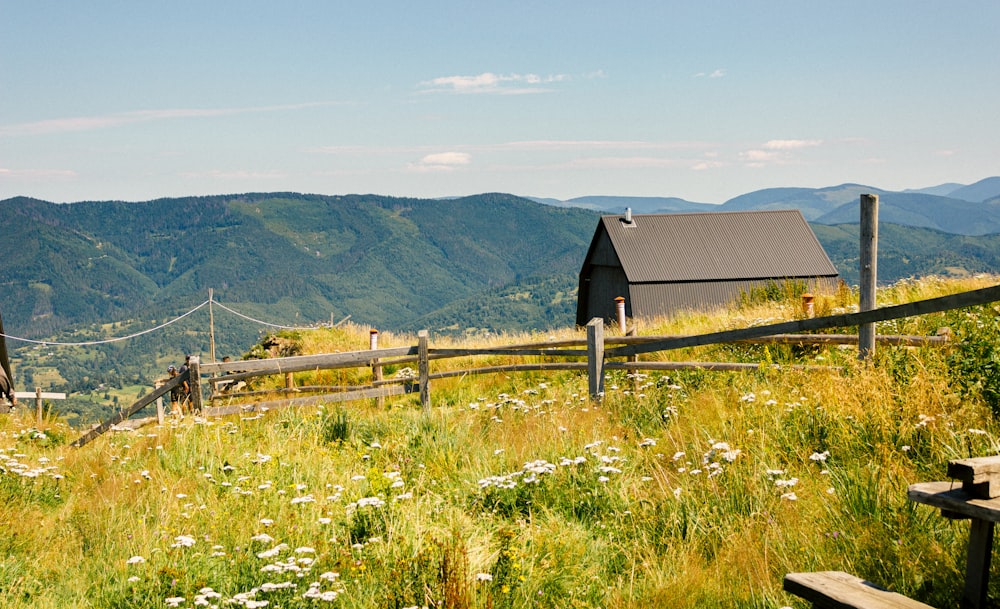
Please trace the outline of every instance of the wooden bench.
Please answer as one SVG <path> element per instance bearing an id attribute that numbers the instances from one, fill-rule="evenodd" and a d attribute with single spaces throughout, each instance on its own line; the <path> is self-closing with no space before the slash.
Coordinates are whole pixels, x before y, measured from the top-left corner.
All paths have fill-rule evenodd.
<path id="1" fill-rule="evenodd" d="M 911 501 L 940 508 L 942 516 L 952 519 L 970 519 L 970 531 L 967 549 L 966 578 L 961 606 L 971 609 L 981 609 L 990 606 L 988 596 L 995 524 L 1000 521 L 1000 455 L 951 460 L 948 465 L 947 474 L 951 481 L 917 483 L 909 486 L 907 494 Z"/>
<path id="2" fill-rule="evenodd" d="M 847 573 L 838 571 L 791 573 L 785 576 L 783 584 L 784 590 L 811 602 L 814 609 L 933 609 L 932 607 L 899 594 L 885 590 L 872 583 Z"/>

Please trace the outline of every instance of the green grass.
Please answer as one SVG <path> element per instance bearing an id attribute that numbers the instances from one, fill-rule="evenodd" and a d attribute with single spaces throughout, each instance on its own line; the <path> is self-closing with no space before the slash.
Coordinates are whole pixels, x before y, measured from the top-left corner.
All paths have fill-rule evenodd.
<path id="1" fill-rule="evenodd" d="M 659 357 L 838 364 L 844 371 L 761 370 L 743 373 L 610 374 L 602 403 L 588 400 L 586 376 L 571 373 L 494 375 L 434 382 L 432 411 L 425 414 L 412 396 L 388 400 L 381 410 L 372 401 L 270 412 L 260 417 L 175 421 L 129 433 L 110 433 L 79 450 L 67 446 L 76 434 L 59 422 L 6 416 L 0 420 L 0 524 L 0 605 L 7 607 L 132 607 L 197 606 L 200 597 L 210 605 L 288 607 L 805 607 L 780 589 L 786 571 L 845 570 L 939 607 L 956 606 L 962 589 L 968 524 L 906 500 L 907 484 L 943 478 L 948 459 L 997 453 L 1000 430 L 974 365 L 996 333 L 997 310 L 985 307 L 894 324 L 894 332 L 927 334 L 949 324 L 963 346 L 941 349 L 878 348 L 873 365 L 857 363 L 853 349 L 711 348 Z M 794 314 L 794 303 L 771 303 L 771 308 L 693 317 L 652 325 L 644 333 L 687 333 Z M 302 335 L 305 352 L 357 348 L 368 340 L 361 328 Z M 382 334 L 382 346 L 407 344 L 409 337 Z M 931 295 L 956 288 L 950 283 L 930 290 Z"/>

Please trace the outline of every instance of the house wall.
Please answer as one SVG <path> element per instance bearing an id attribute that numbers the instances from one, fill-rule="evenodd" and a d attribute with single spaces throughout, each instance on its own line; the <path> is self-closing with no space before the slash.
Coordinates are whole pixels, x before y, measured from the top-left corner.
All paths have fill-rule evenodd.
<path id="1" fill-rule="evenodd" d="M 617 317 L 615 298 L 620 296 L 626 298 L 626 315 L 631 317 L 629 290 L 630 290 L 627 279 L 621 267 L 599 266 L 591 266 L 589 287 L 587 294 L 586 311 L 582 314 L 578 313 L 577 323 L 582 325 L 595 317 L 599 317 L 614 321 Z"/>
<path id="2" fill-rule="evenodd" d="M 739 301 L 741 292 L 749 292 L 752 288 L 768 286 L 769 281 L 783 281 L 779 279 L 746 281 L 723 281 L 655 284 L 635 284 L 630 287 L 627 306 L 631 311 L 630 316 L 638 318 L 668 317 L 686 310 L 704 311 L 733 305 Z M 810 290 L 832 290 L 836 285 L 836 278 L 806 278 Z"/>

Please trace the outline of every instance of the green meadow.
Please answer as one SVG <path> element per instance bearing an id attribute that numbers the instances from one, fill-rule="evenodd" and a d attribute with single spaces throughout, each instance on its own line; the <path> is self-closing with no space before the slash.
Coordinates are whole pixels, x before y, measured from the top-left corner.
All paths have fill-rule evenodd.
<path id="1" fill-rule="evenodd" d="M 949 347 L 878 347 L 872 362 L 859 362 L 854 346 L 718 345 L 645 356 L 666 360 L 764 363 L 752 372 L 673 371 L 637 374 L 609 371 L 602 401 L 589 398 L 585 373 L 539 372 L 463 376 L 434 382 L 429 412 L 412 396 L 298 408 L 214 419 L 190 417 L 108 434 L 79 449 L 68 446 L 81 432 L 58 420 L 36 421 L 28 408 L 0 418 L 0 605 L 7 607 L 161 608 L 166 607 L 615 608 L 730 607 L 764 609 L 807 606 L 781 590 L 785 572 L 817 570 L 845 570 L 937 607 L 956 607 L 963 588 L 968 522 L 943 519 L 938 511 L 906 500 L 908 484 L 944 479 L 948 459 L 997 454 L 1000 434 L 1000 306 L 992 305 L 879 324 L 878 333 L 931 335 L 948 326 L 952 337 Z M 792 319 L 802 313 L 797 300 L 774 296 L 747 299 L 737 308 L 642 324 L 641 334 L 694 334 Z M 879 291 L 880 307 L 992 285 L 996 277 L 905 281 Z M 291 335 L 305 354 L 367 348 L 368 328 L 350 326 Z M 818 294 L 819 315 L 856 307 L 856 293 Z M 546 340 L 550 335 L 512 334 L 453 343 L 481 347 Z M 431 361 L 432 371 L 516 362 L 499 355 L 488 359 Z M 353 372 L 330 372 L 302 378 L 301 384 L 350 382 Z M 382 333 L 381 348 L 415 343 L 414 337 Z M 580 330 L 554 332 L 558 338 L 580 337 Z M 280 388 L 283 377 L 263 381 Z"/>

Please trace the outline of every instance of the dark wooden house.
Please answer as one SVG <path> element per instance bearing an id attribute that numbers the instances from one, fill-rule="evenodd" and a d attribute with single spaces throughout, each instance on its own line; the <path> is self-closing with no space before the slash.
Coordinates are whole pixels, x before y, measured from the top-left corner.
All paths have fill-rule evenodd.
<path id="1" fill-rule="evenodd" d="M 805 281 L 814 290 L 821 282 L 835 285 L 838 273 L 799 210 L 770 210 L 766 211 L 693 213 L 602 216 L 581 269 L 578 299 L 577 324 L 584 325 L 596 316 L 614 321 L 616 314 L 615 297 L 625 297 L 626 316 L 635 318 L 667 316 L 683 310 L 703 310 L 733 303 L 753 288 L 787 280 Z"/>

